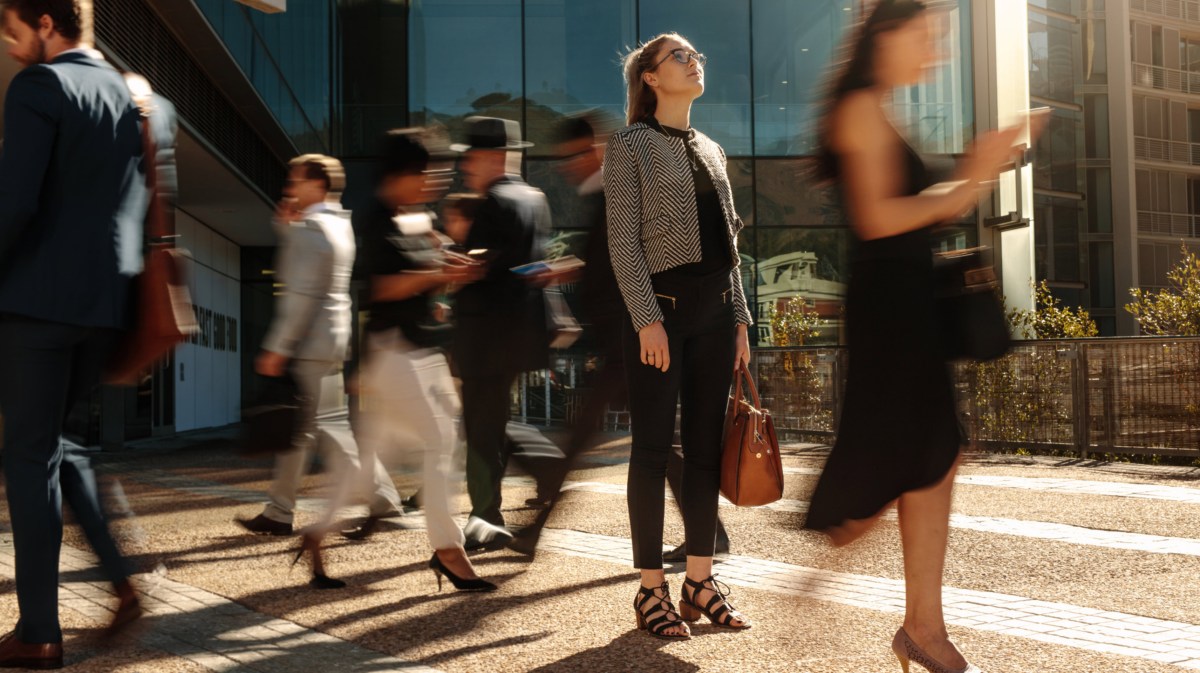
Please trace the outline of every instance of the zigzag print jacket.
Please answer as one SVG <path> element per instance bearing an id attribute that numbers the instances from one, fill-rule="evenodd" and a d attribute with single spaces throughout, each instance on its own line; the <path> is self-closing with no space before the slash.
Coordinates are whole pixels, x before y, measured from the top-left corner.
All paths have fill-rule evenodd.
<path id="1" fill-rule="evenodd" d="M 738 324 L 752 324 L 742 285 L 736 235 L 744 226 L 735 209 L 732 192 L 726 170 L 726 156 L 722 148 L 705 135 L 695 130 L 690 141 L 668 135 L 647 123 L 637 122 L 614 133 L 607 142 L 603 170 L 610 252 L 613 268 L 625 303 L 636 330 L 663 319 L 651 281 L 651 275 L 701 260 L 700 232 L 692 167 L 686 144 L 690 142 L 695 155 L 704 163 L 717 190 L 728 231 L 728 240 L 734 267 L 731 273 L 735 314 Z"/>

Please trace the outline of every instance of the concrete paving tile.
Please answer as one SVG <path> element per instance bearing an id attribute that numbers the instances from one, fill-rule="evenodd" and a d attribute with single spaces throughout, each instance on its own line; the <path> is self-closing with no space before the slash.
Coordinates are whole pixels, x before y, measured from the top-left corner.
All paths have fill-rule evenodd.
<path id="1" fill-rule="evenodd" d="M 1147 659 L 1164 663 L 1173 664 L 1188 660 L 1189 656 L 1183 656 L 1173 653 L 1156 653 L 1147 655 L 1144 657 Z"/>

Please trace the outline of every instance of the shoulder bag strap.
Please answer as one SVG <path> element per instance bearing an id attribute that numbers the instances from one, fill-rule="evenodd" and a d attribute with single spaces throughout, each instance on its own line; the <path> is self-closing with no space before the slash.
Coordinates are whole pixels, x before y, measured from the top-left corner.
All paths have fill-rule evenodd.
<path id="1" fill-rule="evenodd" d="M 132 97 L 140 112 L 146 182 L 150 195 L 148 208 L 146 234 L 152 245 L 173 247 L 174 235 L 174 224 L 168 216 L 162 204 L 158 186 L 157 149 L 152 130 L 151 116 L 155 109 L 153 102 L 153 93 L 147 80 L 142 76 L 127 72 L 124 76 Z"/>

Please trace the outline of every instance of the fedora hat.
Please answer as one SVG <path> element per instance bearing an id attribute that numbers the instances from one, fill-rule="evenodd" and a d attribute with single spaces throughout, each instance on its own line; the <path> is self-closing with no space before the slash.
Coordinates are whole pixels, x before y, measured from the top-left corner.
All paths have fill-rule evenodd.
<path id="1" fill-rule="evenodd" d="M 474 116 L 466 118 L 467 142 L 463 144 L 457 144 L 451 145 L 451 149 L 458 152 L 464 152 L 471 149 L 513 150 L 532 147 L 533 144 L 521 140 L 520 126 L 517 121 L 491 117 Z"/>

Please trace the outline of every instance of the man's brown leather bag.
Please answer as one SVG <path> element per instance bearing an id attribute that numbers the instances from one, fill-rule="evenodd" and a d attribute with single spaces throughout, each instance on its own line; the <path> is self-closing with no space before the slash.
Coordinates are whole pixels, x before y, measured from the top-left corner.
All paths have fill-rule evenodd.
<path id="1" fill-rule="evenodd" d="M 747 369 L 742 364 L 735 375 L 734 392 L 730 399 L 725 422 L 720 491 L 732 503 L 739 506 L 759 506 L 778 501 L 783 496 L 783 469 L 775 430 L 769 412 L 762 408 L 756 387 Z M 743 381 L 749 399 L 743 400 Z"/>
<path id="2" fill-rule="evenodd" d="M 157 149 L 151 133 L 149 116 L 153 112 L 148 89 L 135 96 L 142 108 L 142 128 L 145 168 L 150 197 L 146 230 L 150 240 L 142 273 L 134 279 L 131 303 L 133 322 L 129 331 L 122 335 L 108 361 L 104 379 L 107 384 L 134 385 L 159 360 L 167 355 L 180 343 L 198 330 L 185 275 L 189 259 L 185 251 L 176 249 L 173 242 L 174 227 L 162 204 L 156 165 Z"/>

